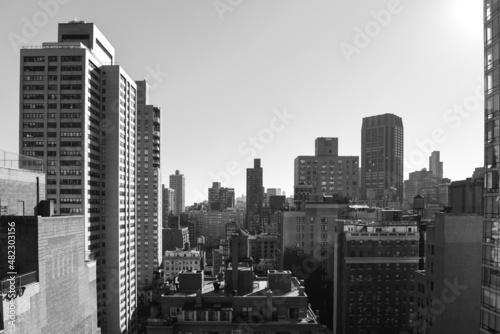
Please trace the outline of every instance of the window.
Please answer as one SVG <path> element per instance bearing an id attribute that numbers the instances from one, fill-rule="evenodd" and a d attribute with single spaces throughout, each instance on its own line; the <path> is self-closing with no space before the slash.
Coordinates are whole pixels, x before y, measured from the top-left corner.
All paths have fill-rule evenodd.
<path id="1" fill-rule="evenodd" d="M 43 81 L 44 79 L 44 75 L 24 75 L 24 81 Z"/>
<path id="2" fill-rule="evenodd" d="M 228 310 L 224 310 L 220 311 L 220 321 L 230 321 L 230 311 Z"/>
<path id="3" fill-rule="evenodd" d="M 184 315 L 184 321 L 194 321 L 195 317 L 194 319 L 195 311 L 190 311 L 190 310 L 188 311 L 183 311 Z"/>
<path id="4" fill-rule="evenodd" d="M 242 315 L 243 319 L 248 320 L 251 318 L 252 312 L 252 307 L 242 307 Z"/>
<path id="5" fill-rule="evenodd" d="M 45 62 L 45 57 L 43 56 L 25 56 L 24 58 L 24 62 Z"/>
<path id="6" fill-rule="evenodd" d="M 299 308 L 297 307 L 292 307 L 288 308 L 288 317 L 291 319 L 297 319 L 299 316 Z"/>
<path id="7" fill-rule="evenodd" d="M 181 312 L 181 308 L 179 307 L 171 307 L 170 310 L 170 316 L 174 317 L 178 316 Z"/>

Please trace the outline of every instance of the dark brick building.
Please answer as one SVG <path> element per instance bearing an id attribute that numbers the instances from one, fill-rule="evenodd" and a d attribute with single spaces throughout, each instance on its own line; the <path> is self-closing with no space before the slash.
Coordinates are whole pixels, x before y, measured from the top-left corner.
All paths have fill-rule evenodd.
<path id="1" fill-rule="evenodd" d="M 344 227 L 343 256 L 341 260 L 342 293 L 335 302 L 342 315 L 337 321 L 337 333 L 390 334 L 398 334 L 411 331 L 415 310 L 415 272 L 418 267 L 419 257 L 419 235 L 415 222 L 383 222 L 375 224 L 348 223 L 346 220 Z"/>

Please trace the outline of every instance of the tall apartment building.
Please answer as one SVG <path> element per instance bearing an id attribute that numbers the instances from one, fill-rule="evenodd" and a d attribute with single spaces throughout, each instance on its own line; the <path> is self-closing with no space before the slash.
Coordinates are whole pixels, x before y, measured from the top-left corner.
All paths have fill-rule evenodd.
<path id="1" fill-rule="evenodd" d="M 394 333 L 411 332 L 414 324 L 414 315 L 416 311 L 415 298 L 415 278 L 419 260 L 419 235 L 416 222 L 384 221 L 374 224 L 369 221 L 362 223 L 354 221 L 345 221 L 344 225 L 341 264 L 334 281 L 342 280 L 342 290 L 335 301 L 337 325 L 336 333 Z"/>
<path id="2" fill-rule="evenodd" d="M 361 192 L 360 197 L 363 199 L 384 201 L 401 203 L 403 200 L 403 166 L 404 134 L 403 123 L 401 118 L 393 114 L 384 114 L 363 118 L 361 140 L 361 165 L 362 169 L 361 180 Z"/>
<path id="3" fill-rule="evenodd" d="M 429 171 L 431 171 L 432 172 L 434 177 L 442 178 L 443 176 L 443 163 L 440 159 L 440 152 L 438 151 L 434 151 L 430 154 L 432 155 L 429 157 Z"/>
<path id="4" fill-rule="evenodd" d="M 483 249 L 481 288 L 481 300 L 480 333 L 500 333 L 500 310 L 497 303 L 497 297 L 500 293 L 500 284 L 498 280 L 499 274 L 500 258 L 496 255 L 499 251 L 500 237 L 498 230 L 498 220 L 499 208 L 497 199 L 500 194 L 499 182 L 500 174 L 500 138 L 499 134 L 500 124 L 500 80 L 498 79 L 500 71 L 500 38 L 500 32 L 497 24 L 500 19 L 499 2 L 492 0 L 484 0 L 484 32 L 485 42 L 484 46 L 485 58 L 485 127 L 484 198 Z"/>
<path id="5" fill-rule="evenodd" d="M 263 205 L 264 194 L 263 183 L 263 171 L 260 159 L 254 159 L 254 168 L 247 168 L 246 195 L 246 212 L 245 227 L 248 231 L 255 232 L 263 231 L 263 227 L 261 223 L 261 213 Z"/>
<path id="6" fill-rule="evenodd" d="M 174 213 L 175 207 L 175 190 L 170 188 L 166 188 L 164 184 L 162 193 L 163 192 L 162 196 L 163 206 L 163 227 L 168 227 L 168 219 L 170 215 Z"/>
<path id="7" fill-rule="evenodd" d="M 309 185 L 312 189 L 311 194 L 316 195 L 326 195 L 337 194 L 353 198 L 358 198 L 358 190 L 359 156 L 338 156 L 338 138 L 324 138 L 322 137 L 315 140 L 315 156 L 298 156 L 294 161 L 294 186 L 302 188 Z"/>
<path id="8" fill-rule="evenodd" d="M 317 270 L 324 271 L 318 284 L 322 292 L 321 297 L 311 295 L 313 308 L 319 309 L 319 314 L 324 323 L 331 328 L 334 324 L 335 314 L 339 312 L 335 307 L 334 301 L 336 296 L 341 293 L 340 279 L 334 279 L 339 269 L 339 262 L 341 247 L 342 226 L 337 221 L 343 210 L 349 206 L 342 203 L 319 201 L 306 203 L 302 211 L 283 211 L 278 223 L 279 233 L 282 237 L 278 241 L 280 249 L 282 263 L 277 264 L 279 268 L 286 268 L 284 256 L 288 249 L 296 249 L 307 259 L 296 268 L 291 268 L 298 277 L 307 280 Z"/>
<path id="9" fill-rule="evenodd" d="M 287 247 L 299 247 L 305 255 L 311 256 L 318 260 L 319 264 L 333 277 L 334 268 L 333 257 L 332 255 L 337 241 L 335 236 L 339 233 L 336 221 L 339 217 L 343 209 L 347 208 L 348 204 L 331 203 L 319 202 L 309 202 L 303 211 L 284 211 L 282 220 L 283 222 L 279 233 L 282 237 L 282 243 L 280 251 L 283 255 Z"/>
<path id="10" fill-rule="evenodd" d="M 160 108 L 149 104 L 149 86 L 146 81 L 137 81 L 137 180 L 137 247 L 136 251 L 137 261 L 137 287 L 147 287 L 152 283 L 154 272 L 158 272 L 162 259 L 162 239 L 163 209 L 160 160 L 161 112 Z"/>
<path id="11" fill-rule="evenodd" d="M 481 279 L 482 231 L 480 227 L 482 222 L 482 216 L 478 214 L 448 214 L 438 213 L 434 224 L 427 226 L 425 245 L 425 269 L 417 271 L 416 279 L 417 289 L 416 302 L 418 312 L 416 317 L 414 333 L 419 334 L 458 333 L 476 333 L 478 328 L 480 303 L 480 285 L 476 283 Z M 487 293 L 484 298 L 491 299 L 496 299 L 495 295 Z"/>
<path id="12" fill-rule="evenodd" d="M 47 199 L 54 202 L 56 213 L 62 215 L 83 214 L 85 225 L 85 246 L 97 260 L 97 287 L 98 325 L 104 333 L 135 333 L 136 293 L 136 212 L 135 208 L 136 172 L 136 132 L 137 90 L 135 82 L 120 65 L 115 65 L 115 49 L 94 24 L 73 21 L 59 25 L 57 42 L 50 42 L 34 47 L 26 47 L 21 50 L 20 93 L 20 153 L 42 159 L 47 167 Z"/>
<path id="13" fill-rule="evenodd" d="M 179 170 L 175 170 L 175 174 L 170 175 L 169 182 L 169 187 L 175 191 L 175 201 L 173 213 L 175 215 L 179 215 L 185 211 L 185 180 L 184 175 L 180 174 Z"/>
<path id="14" fill-rule="evenodd" d="M 208 189 L 208 195 L 209 209 L 213 211 L 223 211 L 227 209 L 235 207 L 235 195 L 234 188 L 229 188 L 221 187 L 221 182 L 213 182 L 212 187 Z"/>

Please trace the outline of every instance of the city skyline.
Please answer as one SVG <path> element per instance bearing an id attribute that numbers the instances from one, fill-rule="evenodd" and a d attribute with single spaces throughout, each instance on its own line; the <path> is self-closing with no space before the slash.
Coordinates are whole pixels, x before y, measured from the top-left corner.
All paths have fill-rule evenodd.
<path id="1" fill-rule="evenodd" d="M 475 91 L 482 85 L 483 54 L 480 4 L 470 4 L 465 1 L 442 1 L 438 7 L 429 1 L 415 2 L 403 1 L 393 8 L 385 1 L 364 2 L 361 10 L 359 4 L 308 2 L 243 2 L 222 13 L 212 3 L 171 1 L 144 11 L 146 4 L 124 4 L 120 6 L 123 15 L 111 21 L 107 19 L 117 4 L 91 2 L 91 5 L 62 1 L 48 9 L 35 3 L 24 6 L 14 2 L 2 1 L 2 56 L 6 63 L 18 63 L 20 45 L 39 45 L 54 38 L 58 23 L 76 19 L 96 24 L 120 52 L 118 60 L 136 80 L 146 79 L 151 85 L 151 100 L 164 110 L 162 148 L 163 184 L 167 184 L 167 177 L 178 169 L 186 176 L 186 206 L 198 200 L 198 191 L 206 198 L 206 186 L 218 181 L 234 189 L 237 196 L 245 193 L 245 169 L 252 166 L 251 137 L 274 138 L 266 143 L 258 142 L 258 156 L 267 169 L 265 187 L 278 187 L 293 194 L 293 159 L 299 154 L 314 154 L 310 143 L 317 137 L 338 137 L 341 150 L 338 155 L 360 155 L 362 117 L 392 112 L 402 117 L 405 126 L 405 163 L 404 179 L 411 172 L 426 167 L 430 151 L 439 151 L 447 167 L 444 176 L 456 180 L 466 179 L 475 168 L 483 165 L 483 156 L 476 148 L 482 138 L 482 92 L 478 98 Z M 16 80 L 20 79 L 17 66 L 8 66 L 4 72 L 8 80 L 0 84 L 6 98 L 2 114 L 17 115 L 18 95 Z M 0 124 L 0 138 L 6 151 L 16 152 L 18 147 L 16 120 Z M 377 25 L 380 29 L 361 47 L 359 33 Z M 211 177 L 229 170 L 236 171 L 229 179 Z M 125 35 L 132 19 L 144 22 Z M 211 135 L 214 126 L 224 129 L 224 137 Z M 468 150 L 469 158 L 464 162 L 456 147 Z M 28 25 L 37 23 L 29 35 Z M 379 16 L 393 10 L 388 18 Z M 285 111 L 294 117 L 283 118 Z M 191 158 L 187 151 L 198 152 Z M 424 15 L 426 27 L 420 24 Z M 260 27 L 253 25 L 258 17 Z"/>

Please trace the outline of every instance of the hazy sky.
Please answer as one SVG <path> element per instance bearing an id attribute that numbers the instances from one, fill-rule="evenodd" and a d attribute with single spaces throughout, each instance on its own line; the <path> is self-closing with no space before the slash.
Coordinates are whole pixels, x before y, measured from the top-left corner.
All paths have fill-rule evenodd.
<path id="1" fill-rule="evenodd" d="M 168 175 L 179 169 L 186 177 L 186 205 L 200 200 L 200 195 L 206 196 L 208 185 L 220 174 L 224 186 L 235 187 L 238 195 L 245 193 L 246 168 L 252 166 L 254 154 L 263 162 L 265 187 L 285 190 L 288 195 L 293 193 L 293 159 L 299 155 L 313 155 L 315 137 L 339 137 L 339 155 L 360 155 L 362 117 L 392 112 L 404 120 L 406 173 L 428 167 L 428 156 L 431 150 L 441 150 L 445 176 L 457 181 L 471 176 L 474 168 L 483 165 L 483 52 L 482 1 L 460 0 L 411 0 L 391 1 L 369 0 L 229 0 L 104 1 L 48 0 L 34 1 L 0 0 L 0 37 L 2 106 L 0 110 L 0 150 L 18 152 L 19 74 L 19 44 L 40 45 L 43 41 L 57 41 L 57 23 L 76 19 L 95 23 L 115 47 L 117 60 L 133 78 L 148 80 L 152 86 L 151 103 L 162 108 L 162 180 L 168 185 Z M 36 29 L 26 29 L 31 23 Z"/>

